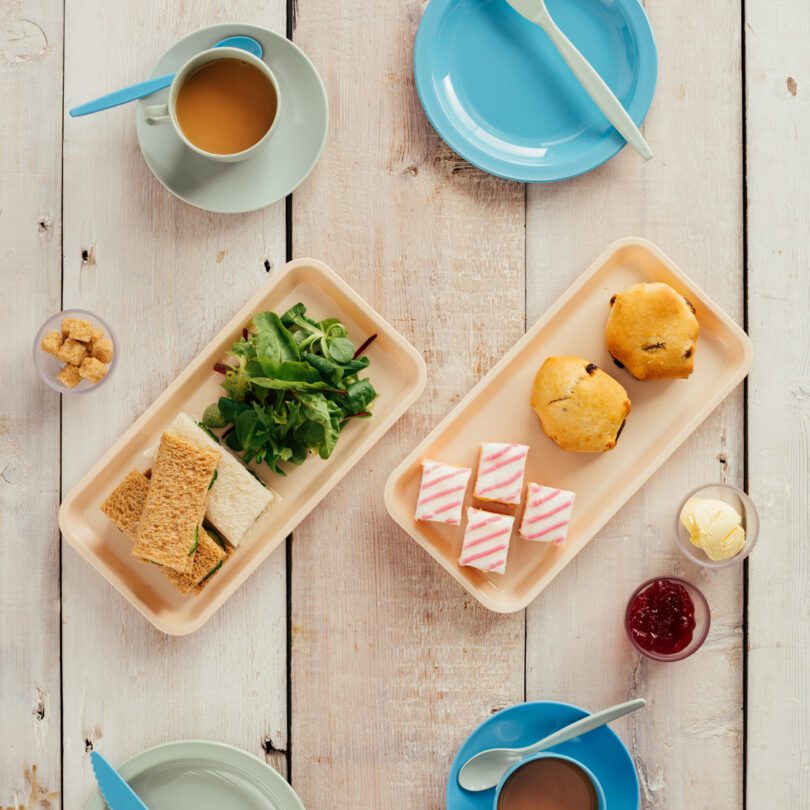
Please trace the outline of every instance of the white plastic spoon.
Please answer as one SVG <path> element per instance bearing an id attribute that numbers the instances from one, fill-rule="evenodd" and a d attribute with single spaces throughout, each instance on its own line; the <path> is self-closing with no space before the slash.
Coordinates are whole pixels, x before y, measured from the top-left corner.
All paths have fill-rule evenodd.
<path id="1" fill-rule="evenodd" d="M 644 707 L 647 702 L 643 699 L 634 699 L 585 717 L 544 738 L 535 744 L 522 748 L 496 748 L 485 750 L 470 758 L 461 768 L 458 775 L 458 782 L 461 787 L 469 791 L 482 791 L 496 786 L 505 772 L 519 760 L 567 741 L 600 727 L 620 717 Z"/>
<path id="2" fill-rule="evenodd" d="M 507 0 L 510 6 L 528 20 L 537 24 L 545 31 L 582 86 L 615 128 L 636 151 L 646 160 L 652 159 L 653 154 L 648 144 L 629 114 L 595 69 L 570 41 L 553 20 L 547 8 L 544 0 Z"/>

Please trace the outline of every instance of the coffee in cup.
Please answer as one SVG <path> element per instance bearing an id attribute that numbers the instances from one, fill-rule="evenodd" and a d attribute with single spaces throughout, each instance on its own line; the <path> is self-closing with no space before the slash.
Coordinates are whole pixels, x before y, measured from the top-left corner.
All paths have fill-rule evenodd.
<path id="1" fill-rule="evenodd" d="M 571 759 L 555 756 L 541 755 L 518 766 L 507 776 L 498 792 L 496 810 L 601 810 L 600 798 L 593 780 L 588 772 Z"/>

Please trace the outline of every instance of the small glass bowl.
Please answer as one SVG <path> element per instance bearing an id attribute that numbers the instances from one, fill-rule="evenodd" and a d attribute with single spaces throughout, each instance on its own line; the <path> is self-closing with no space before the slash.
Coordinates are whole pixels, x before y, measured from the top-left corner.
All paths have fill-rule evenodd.
<path id="1" fill-rule="evenodd" d="M 635 648 L 646 657 L 659 661 L 668 662 L 683 660 L 691 655 L 701 647 L 709 632 L 711 621 L 711 615 L 708 602 L 703 594 L 698 588 L 682 578 L 671 576 L 659 576 L 646 581 L 635 590 L 628 601 L 625 616 L 625 627 L 628 638 Z M 683 586 L 686 590 L 694 605 L 695 617 L 695 627 L 692 640 L 688 646 L 679 652 L 669 655 L 647 650 L 640 646 L 633 637 L 630 626 L 630 617 L 631 607 L 637 596 L 653 584 L 661 581 L 672 582 Z"/>
<path id="2" fill-rule="evenodd" d="M 749 556 L 757 541 L 759 534 L 759 515 L 756 507 L 746 493 L 731 485 L 719 483 L 703 485 L 690 492 L 680 503 L 675 514 L 675 533 L 676 545 L 683 555 L 692 562 L 706 569 L 719 569 L 737 564 Z M 692 543 L 689 534 L 680 521 L 680 515 L 686 502 L 694 497 L 722 500 L 738 511 L 742 518 L 742 525 L 746 533 L 745 544 L 738 554 L 726 560 L 712 561 L 703 550 Z"/>
<path id="3" fill-rule="evenodd" d="M 95 313 L 81 309 L 68 309 L 56 313 L 46 320 L 38 331 L 33 344 L 33 354 L 34 364 L 41 379 L 52 389 L 62 394 L 81 394 L 98 389 L 109 380 L 116 368 L 118 356 L 118 344 L 116 338 L 107 322 Z M 57 378 L 64 364 L 56 357 L 46 352 L 40 348 L 40 344 L 45 334 L 52 331 L 60 331 L 62 320 L 71 317 L 79 318 L 90 321 L 104 332 L 104 336 L 109 338 L 113 344 L 113 357 L 106 374 L 99 383 L 93 384 L 86 380 L 82 380 L 76 387 L 72 388 L 63 385 Z"/>

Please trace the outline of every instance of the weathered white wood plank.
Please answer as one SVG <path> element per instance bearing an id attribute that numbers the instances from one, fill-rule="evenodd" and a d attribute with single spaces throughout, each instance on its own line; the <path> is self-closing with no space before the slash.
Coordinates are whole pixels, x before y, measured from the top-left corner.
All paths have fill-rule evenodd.
<path id="1" fill-rule="evenodd" d="M 0 97 L 5 114 L 0 136 L 0 280 L 4 296 L 0 308 L 0 337 L 4 383 L 0 397 L 0 600 L 0 807 L 38 807 L 37 798 L 50 803 L 60 792 L 59 537 L 54 518 L 59 500 L 59 396 L 42 385 L 31 362 L 31 346 L 41 322 L 60 308 L 62 24 L 61 2 L 0 3 Z"/>
<path id="2" fill-rule="evenodd" d="M 566 700 L 596 709 L 635 695 L 648 698 L 649 708 L 616 726 L 637 758 L 644 808 L 705 808 L 735 810 L 742 806 L 742 568 L 733 568 L 707 576 L 681 558 L 673 543 L 673 517 L 679 498 L 695 485 L 721 479 L 740 485 L 743 474 L 743 390 L 737 390 L 527 611 L 527 691 L 529 698 Z M 531 188 L 527 196 L 528 322 L 537 318 L 613 239 L 636 234 L 656 242 L 741 324 L 743 317 L 740 13 L 736 3 L 689 3 L 647 2 L 660 53 L 659 84 L 645 131 L 656 157 L 647 165 L 629 149 L 591 175 L 560 185 Z M 682 574 L 705 591 L 713 611 L 713 628 L 704 649 L 680 664 L 655 664 L 635 654 L 624 636 L 623 618 L 626 602 L 635 587 L 651 575 Z"/>
<path id="3" fill-rule="evenodd" d="M 751 494 L 761 511 L 762 535 L 749 564 L 748 752 L 748 808 L 807 806 L 810 801 L 810 714 L 807 709 L 807 685 L 810 680 L 810 552 L 808 548 L 808 499 L 810 495 L 810 325 L 807 306 L 810 301 L 810 74 L 810 6 L 798 0 L 776 4 L 747 0 L 746 11 L 749 327 L 756 350 L 750 384 L 749 435 L 749 477 Z"/>
<path id="4" fill-rule="evenodd" d="M 86 118 L 65 120 L 65 253 L 64 306 L 83 306 L 106 317 L 117 334 L 120 354 L 116 377 L 98 392 L 64 402 L 63 472 L 66 493 L 267 277 L 265 260 L 278 267 L 285 256 L 284 202 L 259 213 L 233 217 L 207 214 L 171 198 L 149 172 L 138 150 L 132 106 Z M 63 553 L 64 695 L 65 800 L 68 807 L 80 807 L 94 783 L 85 750 L 93 743 L 116 763 L 151 745 L 178 738 L 205 738 L 229 742 L 262 756 L 264 744 L 287 749 L 285 552 L 281 548 L 202 630 L 186 638 L 170 638 L 155 630 L 67 545 Z M 144 76 L 158 55 L 178 38 L 203 24 L 255 17 L 255 5 L 244 0 L 226 5 L 211 1 L 189 6 L 116 2 L 100 5 L 83 0 L 68 4 L 66 26 L 65 107 Z M 260 22 L 282 33 L 285 29 L 285 3 L 265 3 Z"/>
<path id="5" fill-rule="evenodd" d="M 294 534 L 292 574 L 292 778 L 307 807 L 444 809 L 444 787 L 449 761 L 467 733 L 492 710 L 523 698 L 523 616 L 495 616 L 479 606 L 387 517 L 382 496 L 385 480 L 397 461 L 499 357 L 523 331 L 524 189 L 480 174 L 450 153 L 439 141 L 424 118 L 413 87 L 411 60 L 413 37 L 422 6 L 419 2 L 380 3 L 369 0 L 339 4 L 318 0 L 299 0 L 294 39 L 313 57 L 325 80 L 330 103 L 330 137 L 323 159 L 310 181 L 293 196 L 294 253 L 324 258 L 425 353 L 430 383 L 420 402 Z"/>

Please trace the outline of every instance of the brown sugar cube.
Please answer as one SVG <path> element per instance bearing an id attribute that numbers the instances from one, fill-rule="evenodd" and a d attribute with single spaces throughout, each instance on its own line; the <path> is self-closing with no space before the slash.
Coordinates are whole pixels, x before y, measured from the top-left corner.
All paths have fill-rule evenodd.
<path id="1" fill-rule="evenodd" d="M 78 370 L 80 377 L 95 385 L 103 379 L 107 372 L 107 367 L 97 359 L 92 357 L 88 357 L 83 360 Z"/>
<path id="2" fill-rule="evenodd" d="M 64 362 L 77 366 L 81 365 L 87 354 L 87 350 L 84 344 L 74 339 L 68 338 L 62 345 L 58 352 L 57 357 Z"/>
<path id="3" fill-rule="evenodd" d="M 57 331 L 52 331 L 45 334 L 41 341 L 40 348 L 47 353 L 57 356 L 63 343 L 61 332 Z"/>
<path id="4" fill-rule="evenodd" d="M 71 328 L 79 319 L 73 318 L 63 318 L 61 326 L 61 330 L 63 339 L 67 339 L 69 337 Z"/>
<path id="5" fill-rule="evenodd" d="M 106 364 L 111 362 L 113 357 L 113 342 L 108 338 L 102 338 L 92 341 L 89 347 L 91 357 L 98 359 L 101 362 Z"/>
<path id="6" fill-rule="evenodd" d="M 62 384 L 68 388 L 73 388 L 80 383 L 81 380 L 80 369 L 73 365 L 69 364 L 65 365 L 57 376 L 57 378 Z"/>
<path id="7" fill-rule="evenodd" d="M 95 328 L 91 322 L 85 320 L 75 319 L 70 319 L 73 321 L 70 326 L 68 337 L 71 339 L 86 343 L 93 339 Z"/>

